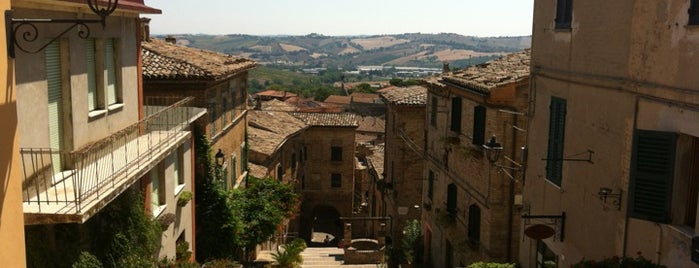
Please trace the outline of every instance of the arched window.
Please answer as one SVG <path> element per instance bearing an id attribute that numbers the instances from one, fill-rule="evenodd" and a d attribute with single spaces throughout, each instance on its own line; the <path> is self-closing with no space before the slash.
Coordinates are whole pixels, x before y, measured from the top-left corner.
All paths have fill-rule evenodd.
<path id="1" fill-rule="evenodd" d="M 474 205 L 469 206 L 468 229 L 468 237 L 470 242 L 476 245 L 480 243 L 480 226 L 481 210 L 476 204 L 472 204 Z"/>

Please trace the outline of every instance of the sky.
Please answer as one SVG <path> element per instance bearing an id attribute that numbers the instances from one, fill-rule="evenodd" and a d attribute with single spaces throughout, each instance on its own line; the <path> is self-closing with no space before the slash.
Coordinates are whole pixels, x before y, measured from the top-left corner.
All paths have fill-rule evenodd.
<path id="1" fill-rule="evenodd" d="M 262 35 L 305 35 L 314 33 L 332 36 L 416 33 L 455 33 L 463 35 L 484 37 L 495 36 L 512 36 L 531 35 L 533 8 L 533 0 L 288 0 L 144 0 L 147 5 L 162 10 L 162 14 L 146 14 L 151 20 L 150 26 L 152 34 L 239 34 Z"/>

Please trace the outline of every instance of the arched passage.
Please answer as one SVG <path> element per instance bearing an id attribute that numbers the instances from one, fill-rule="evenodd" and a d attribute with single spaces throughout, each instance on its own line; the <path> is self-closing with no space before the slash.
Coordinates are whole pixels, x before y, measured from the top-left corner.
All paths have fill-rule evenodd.
<path id="1" fill-rule="evenodd" d="M 312 211 L 312 225 L 310 241 L 312 246 L 335 246 L 339 240 L 342 239 L 343 233 L 340 218 L 340 213 L 335 207 L 328 205 L 316 205 Z M 326 235 L 330 240 L 329 244 L 324 242 Z"/>

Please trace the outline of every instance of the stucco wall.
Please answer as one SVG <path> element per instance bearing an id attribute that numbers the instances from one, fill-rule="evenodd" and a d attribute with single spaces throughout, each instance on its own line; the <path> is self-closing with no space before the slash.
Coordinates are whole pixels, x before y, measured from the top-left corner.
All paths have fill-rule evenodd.
<path id="1" fill-rule="evenodd" d="M 0 84 L 5 91 L 0 96 L 0 116 L 3 120 L 4 131 L 0 131 L 0 143 L 4 145 L 0 147 L 0 183 L 4 186 L 0 194 L 0 222 L 3 222 L 0 226 L 0 247 L 4 249 L 0 251 L 0 262 L 9 267 L 26 267 L 23 213 L 21 200 L 21 172 L 19 158 L 17 110 L 16 109 L 16 91 L 14 77 L 14 61 L 5 54 L 0 58 Z M 5 51 L 8 44 L 4 34 L 0 38 L 0 50 Z M 1 1 L 0 10 L 10 10 L 10 1 Z M 0 27 L 4 28 L 6 22 L 0 21 Z"/>

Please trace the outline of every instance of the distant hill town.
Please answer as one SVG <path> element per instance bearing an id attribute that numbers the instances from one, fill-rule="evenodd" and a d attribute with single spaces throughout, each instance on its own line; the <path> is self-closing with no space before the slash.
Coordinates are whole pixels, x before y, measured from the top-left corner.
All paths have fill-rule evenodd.
<path id="1" fill-rule="evenodd" d="M 531 46 L 531 36 L 497 37 L 477 37 L 446 33 L 437 34 L 405 33 L 407 34 L 363 36 L 328 36 L 317 34 L 311 34 L 303 36 L 277 36 L 229 35 L 174 35 L 178 44 L 237 55 L 252 59 L 264 65 L 276 65 L 297 66 L 303 68 L 314 68 L 335 67 L 350 70 L 355 69 L 359 66 L 380 66 L 441 68 L 444 62 L 448 62 L 452 68 L 459 68 L 487 61 L 511 52 L 520 51 Z"/>

